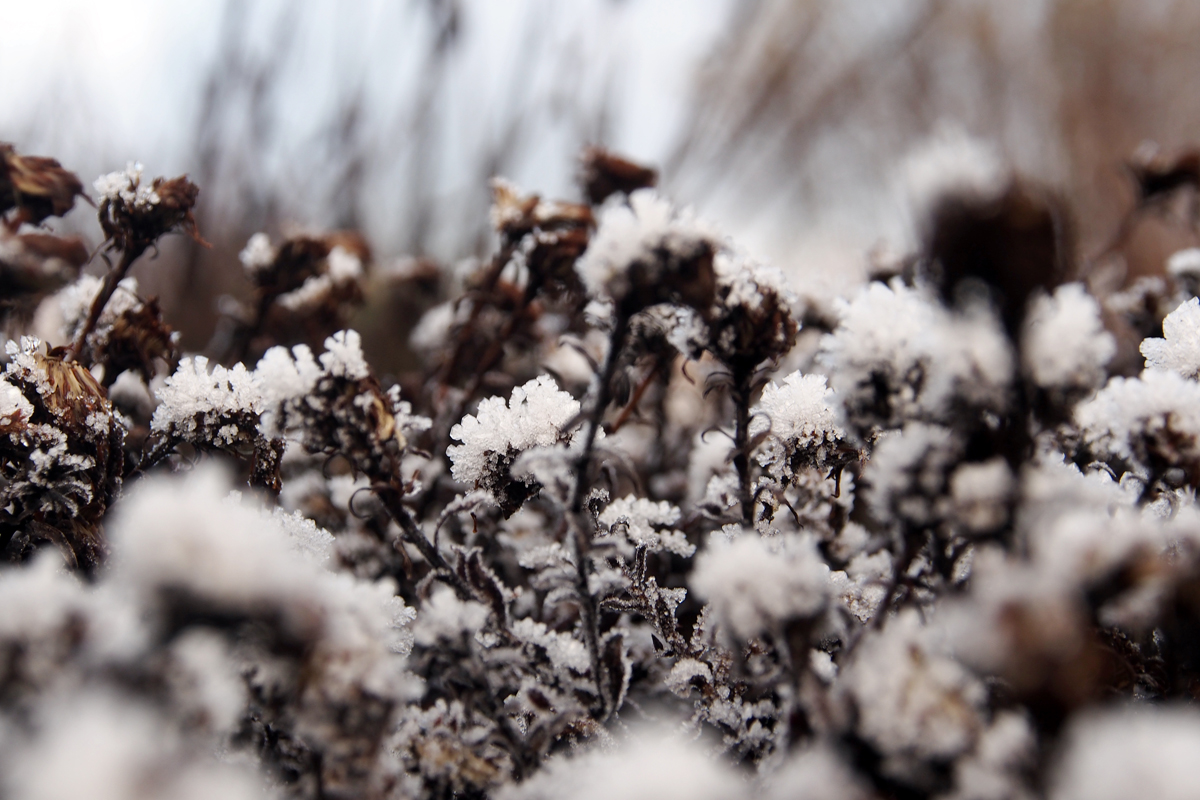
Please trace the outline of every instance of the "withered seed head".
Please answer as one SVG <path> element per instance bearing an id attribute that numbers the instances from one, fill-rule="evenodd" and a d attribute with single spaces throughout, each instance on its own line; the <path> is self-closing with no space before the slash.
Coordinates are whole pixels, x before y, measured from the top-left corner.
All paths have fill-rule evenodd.
<path id="1" fill-rule="evenodd" d="M 638 189 L 655 187 L 658 181 L 658 174 L 656 170 L 633 162 L 599 147 L 592 146 L 585 149 L 581 157 L 582 168 L 580 178 L 586 197 L 592 205 L 599 205 L 610 196 L 618 192 L 629 194 Z"/>
<path id="2" fill-rule="evenodd" d="M 140 191 L 140 175 L 130 176 L 130 193 L 110 194 L 102 197 L 99 208 L 99 218 L 102 229 L 109 242 L 111 248 L 139 254 L 155 242 L 161 236 L 174 231 L 184 232 L 198 242 L 205 244 L 199 235 L 193 213 L 200 189 L 183 175 L 173 179 L 155 178 L 148 192 Z"/>
<path id="3" fill-rule="evenodd" d="M 72 209 L 76 196 L 84 196 L 82 184 L 74 174 L 64 169 L 58 161 L 51 158 L 24 156 L 18 155 L 10 144 L 0 143 L 0 216 L 15 208 L 19 210 L 15 222 L 40 223 L 49 216 L 60 216 Z"/>

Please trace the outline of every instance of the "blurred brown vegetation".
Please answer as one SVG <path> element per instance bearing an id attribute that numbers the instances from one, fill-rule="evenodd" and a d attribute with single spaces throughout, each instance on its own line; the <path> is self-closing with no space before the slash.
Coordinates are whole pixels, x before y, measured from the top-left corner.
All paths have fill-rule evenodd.
<path id="1" fill-rule="evenodd" d="M 1012 0 L 922 0 L 853 4 L 830 0 L 758 0 L 730 5 L 729 18 L 694 83 L 691 111 L 677 145 L 660 165 L 666 192 L 708 214 L 782 265 L 798 281 L 827 267 L 804 260 L 802 244 L 824 226 L 848 224 L 859 261 L 899 212 L 891 182 L 898 162 L 948 121 L 995 147 L 1017 171 L 1060 191 L 1071 208 L 1083 260 L 1102 252 L 1135 202 L 1134 186 L 1122 165 L 1145 139 L 1157 142 L 1168 155 L 1200 142 L 1200 96 L 1191 90 L 1192 76 L 1200 73 L 1200 5 L 1184 0 Z M 213 332 L 218 297 L 250 295 L 236 255 L 253 232 L 264 230 L 279 239 L 317 207 L 328 229 L 363 229 L 377 257 L 366 305 L 352 323 L 364 329 L 369 358 L 384 371 L 408 370 L 414 363 L 403 342 L 424 309 L 447 291 L 449 266 L 438 281 L 424 261 L 416 284 L 392 267 L 399 256 L 486 257 L 493 245 L 486 226 L 487 180 L 543 146 L 546 126 L 564 123 L 572 148 L 607 143 L 623 99 L 608 92 L 574 92 L 585 80 L 605 84 L 548 43 L 547 20 L 534 13 L 519 26 L 524 62 L 507 71 L 506 118 L 490 121 L 484 146 L 459 155 L 447 149 L 463 137 L 444 107 L 465 30 L 478 23 L 468 5 L 452 0 L 423 0 L 405 20 L 427 31 L 416 60 L 421 80 L 385 114 L 374 106 L 367 73 L 336 75 L 337 99 L 301 153 L 280 151 L 281 134 L 290 124 L 279 96 L 289 91 L 288 66 L 304 55 L 294 14 L 279 14 L 266 47 L 246 35 L 247 3 L 224 4 L 220 51 L 210 64 L 189 146 L 190 177 L 202 188 L 196 221 L 211 250 L 179 239 L 166 245 L 158 261 L 134 269 L 148 291 L 162 296 L 165 314 L 183 332 L 186 349 L 203 350 Z M 1198 240 L 1180 207 L 1139 218 L 1117 251 L 1094 268 L 1110 290 L 1161 269 L 1166 255 Z M 448 159 L 478 187 L 474 194 L 446 198 L 441 177 Z M 266 168 L 284 158 L 287 169 Z"/>

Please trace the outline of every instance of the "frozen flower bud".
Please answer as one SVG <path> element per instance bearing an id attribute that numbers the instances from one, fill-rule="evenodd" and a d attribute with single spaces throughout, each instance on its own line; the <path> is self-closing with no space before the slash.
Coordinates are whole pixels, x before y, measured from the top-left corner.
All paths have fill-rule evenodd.
<path id="1" fill-rule="evenodd" d="M 536 480 L 530 477 L 515 479 L 511 473 L 512 464 L 522 452 L 537 447 L 549 447 L 565 441 L 565 426 L 578 416 L 580 405 L 571 395 L 560 390 L 552 377 L 544 375 L 514 389 L 508 403 L 499 397 L 486 398 L 480 402 L 476 415 L 467 415 L 450 430 L 450 438 L 462 443 L 447 448 L 453 478 L 459 482 L 489 490 L 507 514 L 511 514 L 539 489 Z"/>
<path id="2" fill-rule="evenodd" d="M 1194 297 L 1180 305 L 1162 320 L 1164 338 L 1147 338 L 1141 343 L 1140 350 L 1145 358 L 1147 369 L 1171 370 L 1187 378 L 1195 379 L 1200 378 L 1200 299 Z"/>
<path id="3" fill-rule="evenodd" d="M 20 345 L 10 341 L 7 346 L 10 359 L 4 378 L 4 411 L 0 439 L 0 460 L 6 481 L 4 491 L 6 506 L 0 516 L 0 530 L 24 528 L 31 542 L 49 540 L 57 544 L 70 565 L 89 572 L 97 566 L 105 551 L 101 522 L 111 499 L 117 493 L 122 481 L 124 430 L 98 382 L 84 366 L 62 360 L 57 354 L 42 354 L 37 339 L 25 336 Z"/>
<path id="4" fill-rule="evenodd" d="M 666 501 L 654 502 L 644 498 L 636 498 L 632 495 L 610 502 L 599 516 L 599 522 L 613 534 L 622 534 L 633 547 L 644 546 L 650 552 L 668 551 L 687 558 L 695 552 L 695 546 L 688 543 L 686 536 L 681 531 L 671 528 L 679 522 L 681 515 L 680 510 Z"/>
<path id="5" fill-rule="evenodd" d="M 1116 351 L 1116 340 L 1105 329 L 1100 316 L 1100 306 L 1080 283 L 1071 283 L 1058 287 L 1052 295 L 1040 295 L 1032 301 L 1021 342 L 1023 367 L 1037 386 L 1050 390 L 1087 390 L 1097 386 L 1105 379 L 1105 367 Z"/>
<path id="6" fill-rule="evenodd" d="M 715 265 L 717 279 L 716 300 L 709 319 L 710 340 L 709 348 L 720 361 L 740 372 L 751 371 L 763 363 L 786 354 L 794 345 L 799 326 L 791 312 L 791 294 L 785 288 L 783 275 L 779 271 L 748 260 L 721 253 L 716 256 Z"/>
<path id="7" fill-rule="evenodd" d="M 647 188 L 633 192 L 627 204 L 609 205 L 601 214 L 598 230 L 576 267 L 587 290 L 593 296 L 611 298 L 625 315 L 661 302 L 677 302 L 705 313 L 712 304 L 716 287 L 714 265 L 715 245 L 709 232 L 697 223 L 690 212 L 677 213 L 667 201 Z"/>
<path id="8" fill-rule="evenodd" d="M 18 210 L 16 221 L 38 225 L 50 216 L 62 216 L 71 209 L 77 196 L 84 196 L 82 184 L 74 174 L 64 169 L 58 161 L 50 158 L 18 155 L 10 144 L 0 143 L 0 218 L 14 208 Z"/>
<path id="9" fill-rule="evenodd" d="M 1194 768 L 1195 753 L 1200 752 L 1200 716 L 1192 707 L 1143 705 L 1087 713 L 1074 720 L 1068 731 L 1065 749 L 1055 772 L 1050 797 L 1054 800 L 1121 800 L 1132 797 L 1156 798 L 1160 800 L 1186 800 L 1200 795 L 1200 774 Z"/>
<path id="10" fill-rule="evenodd" d="M 1075 419 L 1083 434 L 1084 440 L 1098 457 L 1117 460 L 1141 469 L 1183 468 L 1193 479 L 1200 474 L 1200 383 L 1181 377 L 1177 372 L 1150 369 L 1137 378 L 1113 378 L 1094 398 L 1075 408 Z"/>
<path id="11" fill-rule="evenodd" d="M 772 382 L 764 388 L 760 404 L 755 408 L 750 427 L 751 438 L 765 435 L 766 439 L 756 459 L 778 480 L 786 481 L 802 469 L 839 467 L 858 452 L 847 440 L 847 435 L 840 423 L 840 409 L 833 391 L 827 388 L 825 375 L 815 374 L 804 375 L 797 371 L 785 377 L 782 385 Z"/>
<path id="12" fill-rule="evenodd" d="M 783 624 L 793 619 L 812 619 L 824 611 L 833 588 L 829 569 L 810 540 L 791 536 L 767 539 L 745 531 L 730 542 L 721 533 L 713 535 L 706 550 L 697 556 L 690 583 L 697 596 L 711 604 L 718 618 L 729 634 L 740 640 L 778 631 Z"/>
<path id="13" fill-rule="evenodd" d="M 868 632 L 855 650 L 853 659 L 842 674 L 842 689 L 853 701 L 857 709 L 859 733 L 883 754 L 901 759 L 953 759 L 971 747 L 983 726 L 982 715 L 987 694 L 982 684 L 936 645 L 932 631 L 924 626 L 915 610 L 908 610 L 890 621 L 882 632 Z"/>
<path id="14" fill-rule="evenodd" d="M 174 231 L 181 231 L 200 241 L 193 213 L 200 189 L 183 176 L 172 179 L 156 178 L 147 186 L 142 179 L 143 167 L 139 164 L 130 164 L 124 172 L 114 172 L 95 180 L 94 187 L 100 197 L 99 208 L 100 224 L 111 248 L 139 254 L 164 234 Z"/>

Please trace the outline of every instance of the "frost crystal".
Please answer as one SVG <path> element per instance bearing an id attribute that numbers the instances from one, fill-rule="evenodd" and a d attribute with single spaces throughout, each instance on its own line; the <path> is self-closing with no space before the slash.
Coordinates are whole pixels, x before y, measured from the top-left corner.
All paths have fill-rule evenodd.
<path id="1" fill-rule="evenodd" d="M 486 398 L 480 402 L 476 415 L 467 415 L 450 430 L 451 438 L 462 443 L 448 448 L 447 453 L 452 463 L 452 474 L 455 480 L 470 485 L 481 483 L 496 467 L 498 461 L 534 447 L 548 447 L 558 442 L 563 427 L 579 414 L 580 405 L 571 395 L 560 390 L 553 378 L 543 375 L 514 389 L 508 402 L 499 397 Z"/>
<path id="2" fill-rule="evenodd" d="M 1099 303 L 1078 282 L 1059 286 L 1052 296 L 1040 296 L 1033 303 L 1027 318 L 1027 328 L 1022 339 L 1022 355 L 1026 367 L 1037 386 L 1048 389 L 1091 388 L 1101 383 L 1105 376 L 1104 368 L 1116 351 L 1116 340 L 1105 330 L 1101 320 Z"/>
<path id="3" fill-rule="evenodd" d="M 912 755 L 919 758 L 953 758 L 971 746 L 982 724 L 980 714 L 986 695 L 984 687 L 959 664 L 930 646 L 928 630 L 922 626 L 917 612 L 910 610 L 891 620 L 882 634 L 864 639 L 843 675 L 846 687 L 858 709 L 861 730 L 885 755 Z"/>
<path id="4" fill-rule="evenodd" d="M 1120 458 L 1141 461 L 1155 448 L 1154 440 L 1162 439 L 1162 445 L 1186 457 L 1197 457 L 1200 452 L 1200 384 L 1182 377 L 1178 373 L 1158 370 L 1148 370 L 1139 378 L 1115 377 L 1091 400 L 1076 407 L 1075 417 L 1087 443 L 1101 452 Z"/>
<path id="5" fill-rule="evenodd" d="M 96 179 L 92 185 L 102 200 L 121 201 L 129 208 L 137 210 L 146 210 L 160 203 L 160 197 L 153 188 L 141 184 L 143 164 L 130 162 L 125 171 L 109 173 Z"/>
<path id="6" fill-rule="evenodd" d="M 1200 716 L 1193 708 L 1143 706 L 1090 714 L 1077 721 L 1069 732 L 1067 749 L 1058 770 L 1051 795 L 1052 800 L 1121 800 L 1132 797 L 1152 797 L 1161 800 L 1189 800 L 1200 795 L 1200 774 L 1194 769 L 1196 753 L 1200 753 Z"/>
<path id="7" fill-rule="evenodd" d="M 28 421 L 33 413 L 33 406 L 25 397 L 19 389 L 6 380 L 0 379 L 0 427 L 5 428 L 13 427 L 22 421 Z"/>
<path id="8" fill-rule="evenodd" d="M 274 261 L 276 254 L 266 233 L 260 232 L 251 236 L 243 250 L 239 254 L 239 259 L 247 275 L 252 278 L 268 269 Z"/>
<path id="9" fill-rule="evenodd" d="M 710 233 L 696 221 L 691 211 L 676 212 L 671 203 L 649 188 L 634 191 L 628 198 L 629 204 L 613 203 L 605 207 L 600 217 L 598 228 L 584 254 L 575 266 L 590 295 L 622 300 L 631 290 L 628 270 L 636 262 L 654 264 L 660 259 L 660 253 L 678 252 L 690 255 L 698 243 L 709 241 Z"/>
<path id="10" fill-rule="evenodd" d="M 202 356 L 182 358 L 177 370 L 156 393 L 161 402 L 152 417 L 151 427 L 153 431 L 168 432 L 187 438 L 194 435 L 205 418 L 223 419 L 241 414 L 258 414 L 263 408 L 262 395 L 251 373 L 240 362 L 229 369 L 216 364 L 211 374 L 207 371 L 208 360 Z M 232 443 L 234 431 L 221 435 L 227 445 Z"/>
<path id="11" fill-rule="evenodd" d="M 720 534 L 714 534 L 707 549 L 697 557 L 689 584 L 699 597 L 711 603 L 717 616 L 737 638 L 745 640 L 774 630 L 779 624 L 793 618 L 813 617 L 822 611 L 833 588 L 829 569 L 810 541 L 790 536 L 769 540 L 752 533 L 743 533 L 730 543 Z"/>
<path id="12" fill-rule="evenodd" d="M 600 523 L 616 530 L 615 526 L 622 527 L 625 535 L 634 546 L 643 545 L 647 547 L 648 552 L 669 551 L 685 557 L 691 556 L 695 551 L 695 546 L 688 543 L 683 533 L 669 528 L 679 522 L 680 510 L 666 501 L 655 502 L 631 495 L 609 503 L 599 517 Z"/>
<path id="13" fill-rule="evenodd" d="M 826 376 L 816 374 L 804 375 L 797 371 L 785 377 L 782 385 L 771 382 L 764 388 L 761 400 L 752 417 L 750 432 L 751 437 L 768 432 L 776 447 L 767 447 L 758 457 L 760 463 L 775 475 L 778 471 L 789 472 L 802 466 L 823 467 L 835 456 L 834 449 L 846 436 L 840 424 L 835 395 L 826 385 Z"/>
<path id="14" fill-rule="evenodd" d="M 1140 350 L 1145 358 L 1147 369 L 1172 370 L 1187 378 L 1200 378 L 1200 298 L 1194 297 L 1180 305 L 1163 319 L 1164 338 L 1147 338 L 1141 343 Z"/>
<path id="15" fill-rule="evenodd" d="M 337 377 L 343 377 L 353 380 L 360 380 L 369 376 L 369 369 L 363 356 L 361 345 L 361 338 L 356 330 L 344 330 L 336 333 L 326 339 L 324 343 L 325 351 L 320 357 L 320 361 L 327 374 Z"/>

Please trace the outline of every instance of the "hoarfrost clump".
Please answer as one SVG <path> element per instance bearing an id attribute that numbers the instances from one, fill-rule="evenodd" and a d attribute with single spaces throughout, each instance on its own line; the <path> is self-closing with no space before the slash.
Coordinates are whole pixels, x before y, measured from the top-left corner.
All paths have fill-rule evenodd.
<path id="1" fill-rule="evenodd" d="M 843 674 L 843 685 L 857 708 L 860 732 L 884 754 L 895 757 L 951 759 L 970 748 L 983 725 L 982 714 L 986 691 L 982 684 L 953 659 L 939 651 L 915 610 L 909 610 L 890 621 L 882 634 L 864 641 Z"/>
<path id="2" fill-rule="evenodd" d="M 1147 338 L 1140 344 L 1140 351 L 1145 358 L 1147 369 L 1170 370 L 1192 380 L 1200 377 L 1200 298 L 1193 297 L 1179 306 L 1164 318 L 1162 323 L 1164 338 Z"/>
<path id="3" fill-rule="evenodd" d="M 530 476 L 514 479 L 510 471 L 516 458 L 524 451 L 553 446 L 564 439 L 566 426 L 579 415 L 580 404 L 571 395 L 560 390 L 553 378 L 543 375 L 514 389 L 507 403 L 500 396 L 482 400 L 475 415 L 467 415 L 450 430 L 449 437 L 462 443 L 448 447 L 446 453 L 451 462 L 451 473 L 455 480 L 468 485 L 486 489 L 499 499 L 504 509 L 519 506 L 529 494 L 536 491 L 536 480 Z"/>
<path id="4" fill-rule="evenodd" d="M 1055 800 L 1115 800 L 1133 797 L 1152 797 L 1164 800 L 1183 800 L 1200 795 L 1200 776 L 1194 768 L 1196 754 L 1200 752 L 1200 716 L 1193 708 L 1140 706 L 1087 714 L 1076 721 L 1068 735 L 1068 745 L 1057 771 L 1050 796 Z"/>
<path id="5" fill-rule="evenodd" d="M 699 597 L 711 603 L 718 618 L 734 636 L 743 640 L 776 630 L 782 623 L 795 618 L 814 618 L 824 610 L 833 588 L 828 567 L 820 557 L 811 541 L 792 536 L 769 539 L 744 531 L 731 541 L 723 534 L 714 534 L 707 549 L 698 556 L 690 580 L 691 587 Z"/>
<path id="6" fill-rule="evenodd" d="M 1200 454 L 1200 384 L 1174 372 L 1152 369 L 1135 378 L 1115 377 L 1092 399 L 1076 407 L 1075 417 L 1086 442 L 1101 455 L 1129 461 L 1142 468 L 1165 462 L 1168 467 L 1184 466 L 1195 463 Z"/>
<path id="7" fill-rule="evenodd" d="M 599 516 L 599 522 L 616 533 L 619 528 L 634 546 L 646 546 L 649 552 L 668 551 L 684 557 L 690 557 L 695 551 L 695 546 L 688 543 L 683 533 L 671 527 L 679 522 L 681 515 L 680 510 L 665 501 L 655 502 L 642 498 L 628 496 L 611 502 Z"/>
<path id="8" fill-rule="evenodd" d="M 251 236 L 243 250 L 239 254 L 239 259 L 248 275 L 254 277 L 270 267 L 276 256 L 275 250 L 272 246 L 268 235 L 262 231 Z"/>
<path id="9" fill-rule="evenodd" d="M 1039 296 L 1033 303 L 1026 321 L 1026 330 L 1022 338 L 1023 363 L 1029 366 L 1034 383 L 1045 389 L 1088 389 L 1099 385 L 1105 377 L 1105 367 L 1116 351 L 1116 340 L 1105 330 L 1100 317 L 1100 305 L 1080 283 L 1059 286 L 1051 296 Z"/>
<path id="10" fill-rule="evenodd" d="M 178 436 L 186 440 L 208 435 L 206 429 L 215 427 L 216 435 L 224 444 L 231 444 L 237 434 L 237 423 L 232 420 L 249 415 L 256 419 L 263 409 L 262 396 L 251 373 L 240 363 L 231 368 L 215 365 L 209 373 L 207 357 L 197 356 L 182 359 L 176 371 L 156 393 L 160 402 L 154 413 L 151 424 L 152 430 Z"/>
<path id="11" fill-rule="evenodd" d="M 782 385 L 772 382 L 764 388 L 760 403 L 754 411 L 750 428 L 751 438 L 768 433 L 768 443 L 757 456 L 760 463 L 779 480 L 804 467 L 823 468 L 838 461 L 838 450 L 848 436 L 840 423 L 836 396 L 826 385 L 826 376 L 818 374 L 802 374 L 797 371 L 784 378 Z"/>
<path id="12" fill-rule="evenodd" d="M 152 186 L 143 185 L 141 181 L 144 169 L 141 163 L 130 162 L 125 170 L 104 175 L 95 180 L 93 186 L 102 201 L 107 200 L 112 202 L 119 201 L 126 206 L 136 210 L 147 209 L 160 203 L 160 197 Z"/>
<path id="13" fill-rule="evenodd" d="M 642 731 L 611 751 L 599 750 L 569 758 L 560 756 L 549 762 L 539 774 L 522 784 L 505 788 L 498 795 L 499 800 L 551 800 L 568 797 L 578 800 L 605 800 L 618 797 L 634 800 L 660 800 L 664 798 L 687 798 L 691 800 L 729 800 L 746 796 L 748 787 L 745 781 L 710 757 L 700 748 L 666 731 Z"/>

